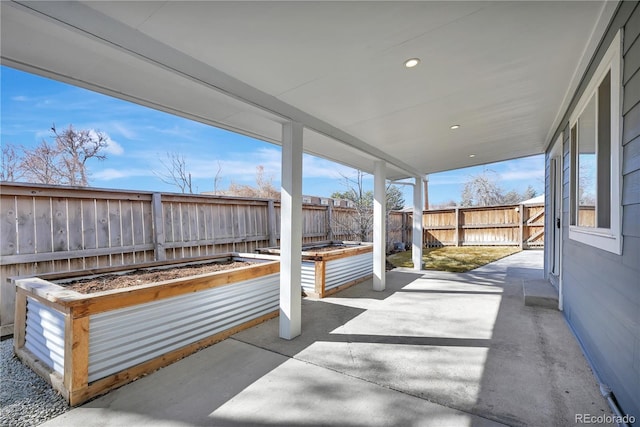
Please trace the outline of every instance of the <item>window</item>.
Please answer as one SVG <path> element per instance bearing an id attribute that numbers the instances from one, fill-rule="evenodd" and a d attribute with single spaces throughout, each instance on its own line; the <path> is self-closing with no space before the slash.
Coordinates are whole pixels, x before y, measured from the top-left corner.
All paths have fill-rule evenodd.
<path id="1" fill-rule="evenodd" d="M 620 53 L 621 33 L 618 32 L 595 72 L 570 119 L 570 174 L 570 221 L 569 238 L 621 255 L 622 244 L 621 229 L 620 161 L 621 143 L 620 135 L 621 125 L 620 101 L 621 97 L 621 57 Z"/>

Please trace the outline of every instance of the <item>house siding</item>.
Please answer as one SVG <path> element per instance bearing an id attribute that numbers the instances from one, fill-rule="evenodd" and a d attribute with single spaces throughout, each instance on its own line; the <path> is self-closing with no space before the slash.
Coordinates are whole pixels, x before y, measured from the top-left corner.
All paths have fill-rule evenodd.
<path id="1" fill-rule="evenodd" d="M 562 261 L 563 305 L 566 318 L 576 334 L 602 382 L 611 388 L 623 412 L 635 416 L 636 425 L 640 425 L 640 7 L 637 2 L 622 2 L 619 7 L 591 64 L 563 119 L 562 125 L 550 143 L 563 131 L 563 188 L 562 225 L 563 246 Z M 605 52 L 619 28 L 624 28 L 623 55 L 623 80 L 622 178 L 623 244 L 622 255 L 616 255 L 569 239 L 568 226 L 569 222 L 570 166 L 568 119 Z M 547 152 L 547 192 L 550 198 L 549 166 L 549 152 Z"/>

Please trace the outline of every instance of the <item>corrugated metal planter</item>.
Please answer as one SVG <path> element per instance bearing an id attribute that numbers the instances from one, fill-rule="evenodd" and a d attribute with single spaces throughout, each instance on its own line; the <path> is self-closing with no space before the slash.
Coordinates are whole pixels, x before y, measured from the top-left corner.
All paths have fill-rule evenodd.
<path id="1" fill-rule="evenodd" d="M 81 294 L 40 278 L 15 278 L 17 289 L 14 347 L 16 355 L 52 384 L 71 405 L 76 405 L 173 362 L 244 329 L 279 315 L 279 276 L 280 264 L 275 257 L 247 254 L 225 254 L 214 258 L 259 260 L 255 265 L 132 287 L 89 294 Z"/>
<path id="2" fill-rule="evenodd" d="M 317 250 L 332 245 L 336 245 L 336 242 L 320 242 L 311 246 L 303 247 L 302 256 L 302 286 L 306 295 L 315 298 L 323 298 L 333 294 L 372 277 L 373 271 L 373 247 L 371 243 L 355 242 L 338 242 L 341 247 L 331 250 Z M 258 249 L 258 252 L 265 254 L 279 254 L 280 250 L 276 248 Z"/>

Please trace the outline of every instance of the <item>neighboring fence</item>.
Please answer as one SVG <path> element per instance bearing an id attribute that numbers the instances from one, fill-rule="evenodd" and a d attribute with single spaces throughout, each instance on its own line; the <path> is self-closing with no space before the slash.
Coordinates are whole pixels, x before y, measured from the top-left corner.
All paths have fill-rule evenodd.
<path id="1" fill-rule="evenodd" d="M 219 254 L 227 252 L 252 252 L 257 248 L 279 246 L 280 224 L 280 207 L 277 201 L 262 199 L 63 187 L 42 185 L 3 183 L 0 192 L 0 324 L 2 336 L 7 333 L 6 328 L 13 324 L 15 289 L 6 281 L 10 277 L 99 268 Z M 449 209 L 424 212 L 425 246 L 502 244 L 506 245 L 541 246 L 543 238 L 544 206 L 517 206 Z M 303 243 L 328 240 L 360 240 L 355 209 L 343 207 L 304 204 L 303 209 Z M 387 249 L 397 242 L 411 243 L 411 213 L 390 212 L 387 221 Z"/>
<path id="2" fill-rule="evenodd" d="M 423 215 L 424 243 L 426 247 L 449 246 L 502 245 L 512 245 L 519 246 L 525 249 L 543 247 L 544 241 L 544 205 L 510 205 L 506 206 L 457 208 L 425 211 Z"/>

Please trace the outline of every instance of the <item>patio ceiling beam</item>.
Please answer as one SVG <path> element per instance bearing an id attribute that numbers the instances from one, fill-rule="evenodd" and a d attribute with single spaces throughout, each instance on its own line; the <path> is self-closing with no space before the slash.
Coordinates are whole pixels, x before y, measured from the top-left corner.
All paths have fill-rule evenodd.
<path id="1" fill-rule="evenodd" d="M 31 2 L 11 1 L 11 5 L 48 20 L 53 21 L 75 32 L 84 37 L 88 37 L 156 65 L 202 85 L 282 118 L 281 124 L 290 121 L 298 123 L 321 134 L 334 139 L 371 156 L 385 161 L 406 172 L 409 176 L 418 175 L 422 173 L 404 162 L 354 136 L 275 97 L 243 82 L 181 51 L 166 45 L 147 35 L 81 3 L 73 2 Z M 32 64 L 23 64 L 34 69 L 39 69 Z M 83 86 L 92 85 L 92 82 L 82 82 Z M 112 88 L 115 97 L 119 93 Z M 104 93 L 104 88 L 98 86 L 100 91 Z"/>
<path id="2" fill-rule="evenodd" d="M 279 334 L 281 338 L 290 340 L 301 334 L 301 280 L 302 224 L 302 181 L 303 143 L 303 127 L 300 123 L 290 122 L 283 125 L 281 180 L 282 184 L 281 195 L 281 226 L 280 247 L 281 251 L 280 272 L 280 301 Z"/>

